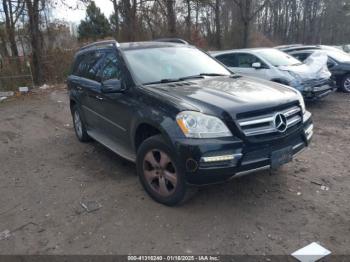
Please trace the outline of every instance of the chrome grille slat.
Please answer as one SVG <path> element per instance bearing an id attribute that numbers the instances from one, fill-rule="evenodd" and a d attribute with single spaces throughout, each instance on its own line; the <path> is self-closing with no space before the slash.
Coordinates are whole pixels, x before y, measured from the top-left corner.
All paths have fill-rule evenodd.
<path id="1" fill-rule="evenodd" d="M 294 115 L 300 112 L 302 110 L 298 107 L 293 107 L 295 108 L 290 109 L 287 111 L 283 112 L 283 114 L 287 117 L 288 117 L 292 115 Z"/>
<path id="2" fill-rule="evenodd" d="M 239 122 L 241 127 L 257 124 L 268 122 L 270 122 L 274 120 L 273 115 L 272 116 L 268 116 L 264 118 L 258 119 L 251 119 L 243 122 Z"/>
<path id="3" fill-rule="evenodd" d="M 276 128 L 274 123 L 276 115 L 280 114 L 284 115 L 287 120 L 287 130 L 301 122 L 302 122 L 301 108 L 297 106 L 293 106 L 284 110 L 278 111 L 272 113 L 260 115 L 243 119 L 239 119 L 238 122 L 243 131 L 246 136 L 253 136 L 264 135 L 272 133 L 279 132 Z"/>
<path id="4" fill-rule="evenodd" d="M 287 124 L 288 127 L 291 127 L 295 125 L 300 122 L 302 121 L 300 120 L 302 120 L 300 116 L 299 117 L 298 115 L 290 119 L 288 119 Z"/>

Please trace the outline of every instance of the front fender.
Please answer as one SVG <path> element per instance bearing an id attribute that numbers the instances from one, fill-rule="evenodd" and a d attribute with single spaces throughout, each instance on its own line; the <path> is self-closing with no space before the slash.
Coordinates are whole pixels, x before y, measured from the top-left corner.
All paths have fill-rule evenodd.
<path id="1" fill-rule="evenodd" d="M 163 137 L 170 146 L 175 147 L 175 138 L 185 138 L 185 137 L 175 120 L 176 114 L 174 114 L 174 117 L 169 117 L 169 112 L 166 114 L 162 112 L 162 110 L 152 108 L 154 109 L 138 111 L 131 123 L 131 128 L 130 137 L 134 151 L 136 151 L 135 139 L 136 133 L 138 129 L 142 124 L 146 124 L 151 126 L 160 131 Z"/>

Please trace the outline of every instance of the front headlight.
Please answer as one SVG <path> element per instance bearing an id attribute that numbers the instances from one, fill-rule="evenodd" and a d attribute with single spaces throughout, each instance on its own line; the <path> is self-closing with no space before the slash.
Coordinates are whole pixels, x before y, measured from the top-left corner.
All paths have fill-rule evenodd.
<path id="1" fill-rule="evenodd" d="M 181 129 L 186 137 L 191 138 L 210 138 L 229 137 L 233 135 L 231 133 L 226 126 L 219 118 L 192 111 L 185 111 L 178 114 L 176 118 L 178 124 Z"/>
<path id="2" fill-rule="evenodd" d="M 306 110 L 306 108 L 303 96 L 302 96 L 301 92 L 297 91 L 298 96 L 300 105 L 302 109 L 302 113 L 305 114 Z"/>

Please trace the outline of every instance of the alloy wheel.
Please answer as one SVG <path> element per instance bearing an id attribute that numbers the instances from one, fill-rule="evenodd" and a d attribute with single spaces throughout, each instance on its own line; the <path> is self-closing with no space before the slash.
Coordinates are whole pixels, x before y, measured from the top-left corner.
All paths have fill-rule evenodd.
<path id="1" fill-rule="evenodd" d="M 83 134 L 82 128 L 82 124 L 80 116 L 78 112 L 79 111 L 75 111 L 74 114 L 74 126 L 77 134 L 79 138 L 82 138 Z"/>
<path id="2" fill-rule="evenodd" d="M 154 191 L 163 197 L 167 197 L 171 195 L 175 192 L 176 188 L 178 182 L 176 169 L 170 157 L 164 152 L 160 150 L 155 149 L 150 151 L 145 155 L 143 163 L 143 168 L 144 176 L 146 181 L 153 191 Z"/>
<path id="3" fill-rule="evenodd" d="M 346 89 L 349 93 L 350 91 L 350 77 L 347 77 L 344 82 L 344 89 Z"/>

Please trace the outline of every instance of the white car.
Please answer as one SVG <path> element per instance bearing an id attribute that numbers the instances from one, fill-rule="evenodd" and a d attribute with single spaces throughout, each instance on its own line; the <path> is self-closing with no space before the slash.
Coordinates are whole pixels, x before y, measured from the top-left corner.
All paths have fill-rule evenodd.
<path id="1" fill-rule="evenodd" d="M 247 49 L 211 52 L 210 54 L 229 68 L 232 72 L 243 75 L 256 77 L 290 86 L 298 90 L 303 94 L 305 98 L 311 100 L 323 97 L 331 93 L 334 89 L 332 81 L 330 79 L 330 75 L 329 70 L 325 75 L 324 68 L 321 67 L 315 71 L 313 66 L 308 66 L 288 54 L 273 48 L 254 48 L 250 49 Z M 325 60 L 325 68 L 327 62 Z"/>

